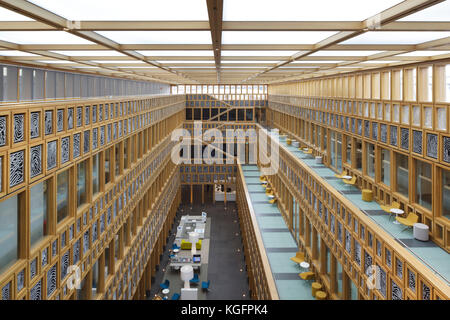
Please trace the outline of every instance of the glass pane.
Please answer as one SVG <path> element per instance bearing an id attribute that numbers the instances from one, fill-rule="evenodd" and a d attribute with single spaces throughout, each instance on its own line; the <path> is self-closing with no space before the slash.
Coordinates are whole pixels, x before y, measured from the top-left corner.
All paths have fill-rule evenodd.
<path id="1" fill-rule="evenodd" d="M 105 160 L 104 163 L 105 181 L 105 185 L 111 181 L 110 162 L 110 149 L 107 149 L 104 153 Z"/>
<path id="2" fill-rule="evenodd" d="M 408 168 L 409 170 L 408 161 L 408 157 L 402 154 L 397 153 L 396 155 L 397 165 L 397 192 L 398 192 L 406 197 L 408 197 L 408 188 L 409 184 L 408 177 Z"/>
<path id="3" fill-rule="evenodd" d="M 390 186 L 390 151 L 386 149 L 381 149 L 381 166 L 382 164 L 381 171 L 381 180 L 385 185 Z"/>
<path id="4" fill-rule="evenodd" d="M 68 216 L 69 210 L 68 202 L 69 200 L 69 169 L 57 175 L 57 221 L 58 223 Z"/>
<path id="5" fill-rule="evenodd" d="M 93 196 L 94 196 L 100 191 L 99 184 L 99 154 L 97 154 L 93 156 L 93 165 L 92 172 L 93 190 Z"/>
<path id="6" fill-rule="evenodd" d="M 77 165 L 77 206 L 78 208 L 87 202 L 87 197 L 86 186 L 87 182 L 86 177 L 86 161 L 83 161 Z"/>
<path id="7" fill-rule="evenodd" d="M 448 170 L 442 169 L 442 216 L 450 220 L 450 171 Z M 0 227 L 1 229 L 1 224 Z"/>
<path id="8" fill-rule="evenodd" d="M 422 206 L 431 210 L 432 204 L 432 168 L 430 164 L 422 161 L 416 160 L 416 202 Z"/>
<path id="9" fill-rule="evenodd" d="M 47 234 L 48 230 L 48 206 L 47 208 L 48 195 L 47 191 L 48 186 L 47 181 L 44 181 L 30 188 L 30 203 L 32 204 L 30 207 L 30 243 L 32 247 L 40 241 Z"/>
<path id="10" fill-rule="evenodd" d="M 370 177 L 375 178 L 375 148 L 373 144 L 369 143 L 367 143 L 368 150 L 367 151 L 367 173 Z"/>
<path id="11" fill-rule="evenodd" d="M 4 270 L 17 260 L 18 256 L 18 223 L 19 207 L 18 196 L 16 195 L 0 202 L 0 272 Z"/>

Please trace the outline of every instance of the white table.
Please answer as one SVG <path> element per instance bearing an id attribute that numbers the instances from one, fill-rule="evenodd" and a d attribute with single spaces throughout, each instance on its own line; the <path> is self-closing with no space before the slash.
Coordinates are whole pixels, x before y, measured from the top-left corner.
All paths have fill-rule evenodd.
<path id="1" fill-rule="evenodd" d="M 307 269 L 311 266 L 310 265 L 308 262 L 304 261 L 299 264 L 301 268 Z"/>
<path id="2" fill-rule="evenodd" d="M 175 253 L 178 253 L 180 249 L 173 249 L 174 254 Z"/>
<path id="3" fill-rule="evenodd" d="M 268 195 L 268 198 L 271 199 L 275 198 L 275 196 L 273 195 Z"/>
<path id="4" fill-rule="evenodd" d="M 346 175 L 344 176 L 342 176 L 342 178 L 348 180 L 352 179 L 352 176 Z"/>
<path id="5" fill-rule="evenodd" d="M 170 290 L 167 288 L 168 289 L 164 289 L 163 288 L 162 293 L 165 295 L 169 294 Z"/>
<path id="6" fill-rule="evenodd" d="M 429 226 L 421 223 L 415 223 L 413 226 L 413 234 L 415 239 L 422 241 L 428 241 L 429 239 Z"/>
<path id="7" fill-rule="evenodd" d="M 397 218 L 399 214 L 403 214 L 404 212 L 403 210 L 395 208 L 391 208 L 390 211 L 391 212 L 397 215 L 396 216 Z M 395 219 L 393 223 L 396 224 L 401 224 Z"/>

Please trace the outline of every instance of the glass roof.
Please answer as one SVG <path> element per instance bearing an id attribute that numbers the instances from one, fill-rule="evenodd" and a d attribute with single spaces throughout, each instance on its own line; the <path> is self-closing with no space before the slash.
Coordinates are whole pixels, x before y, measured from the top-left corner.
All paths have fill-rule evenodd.
<path id="1" fill-rule="evenodd" d="M 301 31 L 242 31 L 238 32 L 234 31 L 222 31 L 222 43 L 225 44 L 314 44 L 337 33 L 335 32 Z"/>
<path id="2" fill-rule="evenodd" d="M 0 8 L 0 21 L 32 21 L 34 20 L 23 15 L 19 14 L 15 12 L 4 8 Z"/>
<path id="3" fill-rule="evenodd" d="M 120 56 L 125 56 L 125 55 L 119 52 L 110 50 L 99 51 L 91 50 L 88 50 L 84 51 L 52 51 L 52 52 L 64 55 L 71 56 Z"/>
<path id="4" fill-rule="evenodd" d="M 210 31 L 99 31 L 98 33 L 120 44 L 212 44 Z"/>
<path id="5" fill-rule="evenodd" d="M 439 55 L 446 54 L 450 54 L 450 50 L 448 51 L 415 51 L 407 53 L 396 55 L 399 56 L 426 56 L 424 57 Z"/>
<path id="6" fill-rule="evenodd" d="M 243 51 L 226 50 L 222 50 L 221 53 L 222 56 L 291 56 L 296 53 L 298 52 L 296 51 L 281 51 L 283 50 L 277 51 L 249 51 L 241 50 Z"/>
<path id="7" fill-rule="evenodd" d="M 418 12 L 410 15 L 398 20 L 399 21 L 450 21 L 450 1 L 447 0 Z"/>
<path id="8" fill-rule="evenodd" d="M 92 42 L 63 31 L 35 31 L 31 32 L 23 31 L 0 31 L 0 40 L 6 41 L 19 44 L 92 44 Z"/>
<path id="9" fill-rule="evenodd" d="M 224 0 L 223 11 L 223 20 L 226 21 L 362 21 L 403 1 L 401 0 L 346 0 L 342 1 L 330 0 L 301 1 L 297 0 L 279 0 L 275 1 L 271 0 Z"/>
<path id="10" fill-rule="evenodd" d="M 5 50 L 1 51 L 0 49 L 0 56 L 38 56 L 38 55 L 26 52 L 11 50 Z"/>
<path id="11" fill-rule="evenodd" d="M 382 52 L 383 51 L 351 51 L 343 50 L 339 51 L 327 50 L 323 50 L 311 54 L 308 56 L 368 56 Z"/>
<path id="12" fill-rule="evenodd" d="M 448 37 L 450 36 L 450 32 L 432 32 L 428 31 L 414 32 L 413 36 L 411 32 L 403 31 L 370 31 L 340 43 L 342 44 L 417 44 L 438 39 Z"/>
<path id="13" fill-rule="evenodd" d="M 154 50 L 138 50 L 135 52 L 137 52 L 145 56 L 214 56 L 214 54 L 212 50 L 193 50 L 189 51 L 179 50 L 164 51 Z"/>
<path id="14" fill-rule="evenodd" d="M 208 14 L 205 0 L 168 0 L 160 1 L 138 0 L 128 0 L 125 2 L 117 0 L 40 0 L 32 0 L 30 1 L 69 20 L 144 20 L 148 21 L 155 20 L 208 20 Z"/>

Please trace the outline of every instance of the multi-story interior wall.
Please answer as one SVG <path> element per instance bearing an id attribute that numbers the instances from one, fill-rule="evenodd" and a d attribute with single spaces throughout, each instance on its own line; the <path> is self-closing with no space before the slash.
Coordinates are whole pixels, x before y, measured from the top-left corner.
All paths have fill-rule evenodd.
<path id="1" fill-rule="evenodd" d="M 157 96 L 130 97 L 37 103 L 31 105 L 17 104 L 3 108 L 0 115 L 2 144 L 0 151 L 1 176 L 0 225 L 0 286 L 3 299 L 129 299 L 143 296 L 148 289 L 180 199 L 179 168 L 169 160 L 173 143 L 170 138 L 172 130 L 181 126 L 184 120 L 185 95 Z M 77 273 L 81 282 L 77 288 Z"/>
<path id="2" fill-rule="evenodd" d="M 375 200 L 383 204 L 398 201 L 406 213 L 415 212 L 419 217 L 419 221 L 429 226 L 431 239 L 445 250 L 450 250 L 450 221 L 447 216 L 448 183 L 446 178 L 450 162 L 447 158 L 449 133 L 448 123 L 450 96 L 450 78 L 448 61 L 437 63 L 425 63 L 346 74 L 271 86 L 267 114 L 267 122 L 313 150 L 313 155 L 322 155 L 325 164 L 339 173 L 344 169 L 357 178 L 357 186 L 374 191 Z M 278 200 L 278 205 L 301 248 L 305 249 L 328 292 L 335 298 L 390 299 L 399 297 L 405 299 L 442 299 L 446 296 L 439 290 L 447 285 L 421 262 L 398 243 L 340 195 L 334 189 L 285 150 L 280 147 L 280 170 L 276 175 L 268 177 Z M 374 264 L 380 267 L 382 286 L 379 290 L 369 290 L 366 285 L 368 266 Z"/>

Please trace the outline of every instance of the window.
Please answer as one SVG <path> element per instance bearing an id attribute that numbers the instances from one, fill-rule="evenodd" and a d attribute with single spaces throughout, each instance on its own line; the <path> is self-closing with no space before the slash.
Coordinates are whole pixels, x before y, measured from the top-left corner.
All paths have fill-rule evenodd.
<path id="1" fill-rule="evenodd" d="M 390 186 L 390 151 L 386 149 L 381 149 L 381 180 L 385 185 Z"/>
<path id="2" fill-rule="evenodd" d="M 366 167 L 367 173 L 367 175 L 373 178 L 375 178 L 375 147 L 373 144 L 369 143 L 366 144 L 367 147 L 366 158 L 367 169 Z"/>
<path id="3" fill-rule="evenodd" d="M 30 243 L 31 247 L 38 243 L 44 236 L 48 234 L 48 190 L 49 184 L 46 180 L 38 184 L 37 184 L 30 188 L 30 203 L 33 205 L 30 205 Z"/>
<path id="4" fill-rule="evenodd" d="M 356 139 L 356 169 L 362 171 L 362 142 L 360 139 Z"/>
<path id="5" fill-rule="evenodd" d="M 77 164 L 77 208 L 79 208 L 86 203 L 87 203 L 87 181 L 86 177 L 87 163 L 86 165 L 87 160 L 84 161 Z"/>
<path id="6" fill-rule="evenodd" d="M 19 202 L 18 195 L 15 195 L 1 202 L 0 203 L 0 272 L 4 270 L 17 260 L 18 256 L 18 232 Z"/>
<path id="7" fill-rule="evenodd" d="M 448 170 L 442 169 L 442 216 L 450 220 L 450 171 Z M 0 230 L 2 226 L 3 225 L 0 225 Z M 1 247 L 0 250 L 1 252 Z"/>
<path id="8" fill-rule="evenodd" d="M 111 182 L 111 149 L 107 149 L 104 153 L 104 159 L 105 157 L 104 164 L 105 181 L 105 185 Z"/>
<path id="9" fill-rule="evenodd" d="M 93 197 L 100 191 L 99 178 L 99 154 L 97 154 L 93 156 L 92 178 L 93 186 Z"/>
<path id="10" fill-rule="evenodd" d="M 94 300 L 96 296 L 98 291 L 99 273 L 99 264 L 97 260 L 91 270 L 92 274 L 92 297 Z"/>
<path id="11" fill-rule="evenodd" d="M 115 175 L 116 177 L 119 176 L 120 172 L 120 144 L 116 144 L 115 147 Z"/>
<path id="12" fill-rule="evenodd" d="M 69 212 L 69 169 L 57 175 L 57 223 L 61 222 L 65 218 L 68 216 Z"/>
<path id="13" fill-rule="evenodd" d="M 396 155 L 397 183 L 397 190 L 395 190 L 406 197 L 408 197 L 408 187 L 409 183 L 408 179 L 408 156 L 402 155 L 404 154 L 397 153 Z"/>
<path id="14" fill-rule="evenodd" d="M 348 136 L 346 138 L 346 163 L 351 164 L 351 152 L 352 142 L 352 138 Z"/>
<path id="15" fill-rule="evenodd" d="M 124 142 L 123 160 L 123 164 L 125 170 L 126 169 L 128 168 L 128 139 L 125 139 Z"/>
<path id="16" fill-rule="evenodd" d="M 415 196 L 416 196 L 415 202 L 427 209 L 432 210 L 432 166 L 428 163 L 419 160 L 415 160 L 416 164 L 416 192 Z"/>

